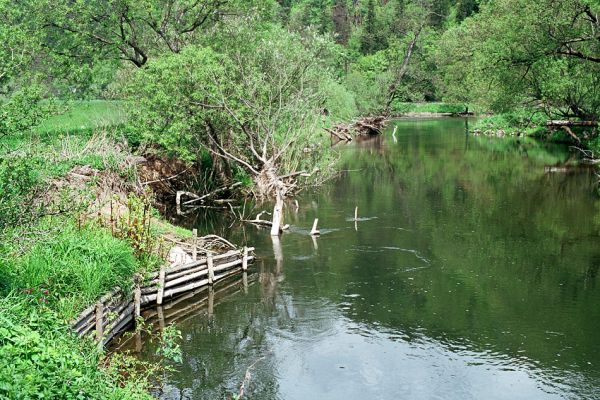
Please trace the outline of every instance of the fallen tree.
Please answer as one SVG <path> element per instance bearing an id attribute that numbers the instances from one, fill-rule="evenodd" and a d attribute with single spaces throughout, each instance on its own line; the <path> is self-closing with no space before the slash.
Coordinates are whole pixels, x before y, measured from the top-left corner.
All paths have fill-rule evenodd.
<path id="1" fill-rule="evenodd" d="M 387 117 L 381 116 L 376 116 L 374 117 L 364 117 L 346 124 L 342 123 L 338 124 L 331 128 L 325 128 L 325 130 L 331 134 L 331 136 L 341 141 L 352 141 L 355 136 L 360 135 L 374 136 L 382 134 L 381 130 L 384 128 L 388 121 Z"/>

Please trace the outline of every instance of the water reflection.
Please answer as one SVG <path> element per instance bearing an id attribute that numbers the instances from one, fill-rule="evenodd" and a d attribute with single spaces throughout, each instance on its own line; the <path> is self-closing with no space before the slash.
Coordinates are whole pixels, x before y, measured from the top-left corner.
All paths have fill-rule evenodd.
<path id="1" fill-rule="evenodd" d="M 271 238 L 267 231 L 237 226 L 211 217 L 201 221 L 201 228 L 256 247 L 259 259 L 252 268 L 257 278 L 222 301 L 216 292 L 210 319 L 205 311 L 190 311 L 177 324 L 184 334 L 184 362 L 169 379 L 163 398 L 229 398 L 238 392 L 248 368 L 253 365 L 246 393 L 252 399 L 373 399 L 396 398 L 425 399 L 511 399 L 600 398 L 600 290 L 598 286 L 600 211 L 592 171 L 572 173 L 548 172 L 546 167 L 566 165 L 572 156 L 563 148 L 539 145 L 527 140 L 499 140 L 466 136 L 464 119 L 400 122 L 393 139 L 393 128 L 383 137 L 342 149 L 346 172 L 337 181 L 301 198 L 298 206 L 287 204 L 285 219 L 292 227 L 280 238 Z M 308 235 L 313 219 L 319 218 L 320 238 Z M 143 348 L 142 356 L 152 360 L 152 345 Z M 354 210 L 358 205 L 361 218 L 355 221 Z"/>

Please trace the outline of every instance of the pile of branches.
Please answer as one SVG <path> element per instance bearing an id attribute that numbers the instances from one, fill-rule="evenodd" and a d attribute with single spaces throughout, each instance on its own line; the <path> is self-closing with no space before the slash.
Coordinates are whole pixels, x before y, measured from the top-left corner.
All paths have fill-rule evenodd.
<path id="1" fill-rule="evenodd" d="M 358 120 L 353 121 L 347 125 L 342 123 L 337 125 L 332 128 L 325 128 L 325 130 L 331 134 L 335 138 L 341 141 L 352 141 L 355 136 L 363 135 L 364 136 L 373 136 L 382 134 L 381 129 L 384 128 L 388 121 L 387 117 L 381 116 L 377 116 L 373 117 L 364 117 Z"/>

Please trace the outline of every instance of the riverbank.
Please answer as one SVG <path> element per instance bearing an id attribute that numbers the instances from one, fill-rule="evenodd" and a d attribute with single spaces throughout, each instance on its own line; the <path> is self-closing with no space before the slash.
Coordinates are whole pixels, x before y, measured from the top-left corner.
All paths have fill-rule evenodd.
<path id="1" fill-rule="evenodd" d="M 575 146 L 583 151 L 585 158 L 594 159 L 600 157 L 600 141 L 597 124 L 592 121 L 588 126 L 580 126 L 577 122 L 561 121 L 551 121 L 547 115 L 539 110 L 527 109 L 522 109 L 516 111 L 493 115 L 489 115 L 477 121 L 472 130 L 475 135 L 502 137 L 508 136 L 515 137 L 531 137 L 553 143 L 561 143 Z"/>
<path id="2" fill-rule="evenodd" d="M 174 243 L 190 241 L 191 231 L 176 227 L 163 220 L 153 206 L 153 195 L 140 180 L 140 168 L 144 163 L 143 158 L 133 155 L 120 127 L 122 119 L 115 117 L 112 103 L 98 102 L 83 104 L 29 132 L 2 138 L 0 142 L 0 339 L 0 398 L 33 398 L 41 396 L 50 398 L 131 399 L 149 398 L 149 374 L 159 374 L 168 364 L 167 358 L 156 367 L 123 355 L 107 358 L 92 340 L 78 338 L 69 324 L 80 312 L 116 286 L 131 287 L 134 274 L 147 275 L 159 270 Z"/>

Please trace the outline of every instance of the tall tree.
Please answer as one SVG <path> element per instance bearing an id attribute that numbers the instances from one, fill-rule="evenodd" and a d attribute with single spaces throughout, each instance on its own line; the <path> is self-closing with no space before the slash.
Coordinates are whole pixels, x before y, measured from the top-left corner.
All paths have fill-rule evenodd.
<path id="1" fill-rule="evenodd" d="M 376 15 L 375 6 L 375 0 L 369 0 L 367 6 L 367 11 L 365 19 L 361 41 L 361 52 L 364 54 L 369 54 L 375 51 L 377 47 Z"/>
<path id="2" fill-rule="evenodd" d="M 227 8 L 233 2 L 229 0 L 97 0 L 81 1 L 59 0 L 30 0 L 31 7 L 40 18 L 40 26 L 44 29 L 46 47 L 57 54 L 68 57 L 82 59 L 97 58 L 126 60 L 138 67 L 143 66 L 154 53 L 165 51 L 177 53 L 198 34 L 201 29 L 211 25 L 231 10 Z"/>
<path id="3" fill-rule="evenodd" d="M 468 19 L 461 25 L 446 32 L 442 38 L 440 64 L 443 71 L 448 98 L 467 97 L 495 110 L 503 111 L 522 104 L 535 104 L 545 107 L 548 112 L 588 119 L 597 119 L 600 109 L 600 24 L 599 20 L 600 4 L 586 0 L 499 0 L 483 4 L 479 13 Z"/>

